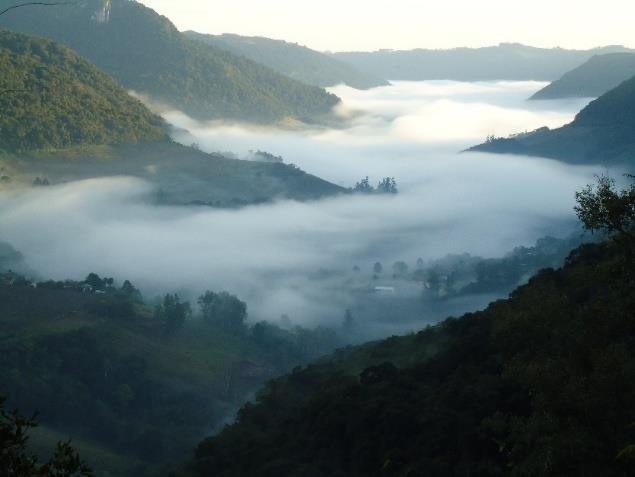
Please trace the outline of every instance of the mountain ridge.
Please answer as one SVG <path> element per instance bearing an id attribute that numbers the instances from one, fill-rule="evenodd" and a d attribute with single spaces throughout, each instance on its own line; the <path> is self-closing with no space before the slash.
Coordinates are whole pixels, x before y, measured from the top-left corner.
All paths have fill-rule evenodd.
<path id="1" fill-rule="evenodd" d="M 226 119 L 253 122 L 270 122 L 292 117 L 307 122 L 318 122 L 331 115 L 332 110 L 339 102 L 339 98 L 319 88 L 302 84 L 245 58 L 238 57 L 224 50 L 198 44 L 184 37 L 168 19 L 140 3 L 121 0 L 111 0 L 107 14 L 102 15 L 103 2 L 96 0 L 81 0 L 73 5 L 51 7 L 46 14 L 30 9 L 20 9 L 0 18 L 0 25 L 24 33 L 47 37 L 67 45 L 122 83 L 126 87 L 183 111 L 197 120 Z"/>
<path id="2" fill-rule="evenodd" d="M 561 78 L 551 83 L 544 88 L 532 95 L 531 100 L 543 100 L 582 97 L 598 97 L 619 85 L 635 75 L 635 53 L 613 53 L 604 55 L 595 55 L 582 65 L 575 69 L 568 72 Z"/>
<path id="3" fill-rule="evenodd" d="M 0 29 L 0 88 L 7 93 L 0 95 L 0 149 L 11 152 L 37 149 L 58 148 L 81 145 L 95 145 L 167 140 L 167 126 L 161 118 L 156 116 L 108 76 L 68 48 L 54 42 Z"/>
<path id="4" fill-rule="evenodd" d="M 264 37 L 250 37 L 233 34 L 212 35 L 199 33 L 192 31 L 187 31 L 183 33 L 190 39 L 224 49 L 264 65 L 294 79 L 314 86 L 329 87 L 345 84 L 350 87 L 363 90 L 388 85 L 387 81 L 363 73 L 348 64 L 335 59 L 327 55 L 304 46 L 282 40 L 276 40 Z"/>
<path id="5" fill-rule="evenodd" d="M 538 48 L 515 43 L 502 43 L 495 46 L 472 48 L 465 47 L 449 49 L 380 50 L 372 52 L 346 52 L 332 53 L 333 57 L 349 63 L 362 71 L 392 80 L 445 80 L 468 81 L 517 80 L 554 81 L 570 70 L 578 66 L 596 54 L 616 52 L 633 51 L 621 46 L 610 46 L 587 50 L 568 50 L 560 48 Z"/>
<path id="6" fill-rule="evenodd" d="M 557 129 L 541 128 L 534 131 L 505 138 L 491 138 L 485 143 L 469 148 L 467 152 L 484 152 L 536 156 L 556 159 L 575 164 L 625 165 L 632 170 L 635 157 L 635 93 L 635 76 L 593 101 L 577 114 L 573 122 Z"/>

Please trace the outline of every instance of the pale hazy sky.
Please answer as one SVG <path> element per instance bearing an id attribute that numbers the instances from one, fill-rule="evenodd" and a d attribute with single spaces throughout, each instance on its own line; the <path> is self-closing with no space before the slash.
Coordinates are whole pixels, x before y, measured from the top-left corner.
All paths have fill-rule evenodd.
<path id="1" fill-rule="evenodd" d="M 635 0 L 369 0 L 141 0 L 147 5 L 167 16 L 182 30 L 191 29 L 208 33 L 230 33 L 277 38 L 299 43 L 321 50 L 372 50 L 382 48 L 404 49 L 420 47 L 437 48 L 492 45 L 502 42 L 519 42 L 536 46 L 586 48 L 602 45 L 619 44 L 635 47 Z"/>

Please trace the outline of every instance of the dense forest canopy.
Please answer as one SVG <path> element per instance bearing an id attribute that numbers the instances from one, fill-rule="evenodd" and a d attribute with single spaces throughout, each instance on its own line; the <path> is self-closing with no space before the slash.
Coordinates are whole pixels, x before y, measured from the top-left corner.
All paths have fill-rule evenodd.
<path id="1" fill-rule="evenodd" d="M 328 115 L 340 99 L 320 88 L 302 84 L 247 59 L 236 56 L 227 51 L 189 40 L 168 20 L 140 3 L 123 0 L 112 0 L 105 15 L 101 0 L 81 0 L 72 4 L 49 8 L 44 15 L 36 9 L 22 9 L 11 12 L 0 19 L 0 26 L 23 32 L 47 37 L 65 43 L 118 80 L 126 87 L 180 110 L 198 119 L 227 119 L 257 122 L 269 122 L 291 117 L 310 122 Z M 3 0 L 0 5 L 11 2 Z"/>
<path id="2" fill-rule="evenodd" d="M 0 94 L 0 149 L 7 151 L 60 148 L 77 145 L 134 143 L 167 139 L 165 124 L 108 76 L 67 48 L 53 42 L 7 31 L 0 29 L 0 88 L 6 94 Z"/>

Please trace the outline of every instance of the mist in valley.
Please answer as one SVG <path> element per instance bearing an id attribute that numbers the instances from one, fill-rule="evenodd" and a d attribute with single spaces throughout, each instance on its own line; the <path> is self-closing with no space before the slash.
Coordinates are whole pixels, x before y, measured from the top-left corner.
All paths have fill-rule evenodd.
<path id="1" fill-rule="evenodd" d="M 502 136 L 543 126 L 555 127 L 568 123 L 588 99 L 545 103 L 524 101 L 544 84 L 529 82 L 512 83 L 398 82 L 391 86 L 362 92 L 341 86 L 332 90 L 344 99 L 337 113 L 348 121 L 348 127 L 335 129 L 277 130 L 216 123 L 199 123 L 174 110 L 163 115 L 175 128 L 174 139 L 184 144 L 195 144 L 206 152 L 229 152 L 240 158 L 253 158 L 253 151 L 263 150 L 329 181 L 349 188 L 367 175 L 372 185 L 385 177 L 395 177 L 400 192 L 395 195 L 346 194 L 308 203 L 284 200 L 232 210 L 203 207 L 157 205 L 155 186 L 135 177 L 110 177 L 68 183 L 45 188 L 5 192 L 0 203 L 0 238 L 21 251 L 29 267 L 43 277 L 57 279 L 81 279 L 91 272 L 131 281 L 149 297 L 174 291 L 193 301 L 205 290 L 226 290 L 248 303 L 250 321 L 268 320 L 277 323 L 286 314 L 294 324 L 340 326 L 346 309 L 353 309 L 361 339 L 415 330 L 446 317 L 484 306 L 497 295 L 483 294 L 422 305 L 420 285 L 397 282 L 391 277 L 393 262 L 402 261 L 414 269 L 418 259 L 426 263 L 449 254 L 469 254 L 497 258 L 522 245 L 528 246 L 547 234 L 563 238 L 578 229 L 573 210 L 575 191 L 591 181 L 601 168 L 572 166 L 538 158 L 460 153 L 489 135 Z M 393 287 L 395 296 L 377 298 L 375 290 L 381 286 Z M 383 274 L 373 271 L 376 262 L 383 264 Z M 371 299 L 384 306 L 362 306 Z"/>

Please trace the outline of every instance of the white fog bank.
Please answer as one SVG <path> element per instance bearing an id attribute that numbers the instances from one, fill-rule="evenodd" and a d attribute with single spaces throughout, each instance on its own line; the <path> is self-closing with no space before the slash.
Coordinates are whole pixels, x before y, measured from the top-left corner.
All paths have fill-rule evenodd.
<path id="1" fill-rule="evenodd" d="M 206 151 L 231 151 L 241 156 L 258 149 L 278 155 L 310 172 L 348 187 L 367 174 L 374 183 L 383 176 L 395 176 L 401 191 L 397 196 L 343 196 L 306 204 L 288 201 L 230 210 L 190 207 L 160 207 L 152 204 L 151 185 L 129 177 L 101 179 L 0 195 L 0 238 L 23 252 L 30 266 L 44 276 L 59 279 L 84 277 L 90 272 L 130 280 L 149 294 L 178 290 L 190 298 L 206 289 L 227 290 L 248 302 L 252 319 L 277 319 L 287 313 L 298 323 L 339 322 L 349 299 L 335 280 L 315 277 L 320 270 L 350 270 L 356 265 L 368 274 L 374 262 L 414 261 L 418 258 L 433 259 L 449 253 L 470 253 L 491 257 L 500 256 L 519 245 L 528 245 L 546 234 L 565 235 L 574 228 L 574 192 L 590 181 L 599 168 L 570 166 L 545 159 L 458 153 L 489 134 L 502 135 L 545 125 L 556 127 L 569 121 L 585 102 L 526 103 L 525 98 L 543 85 L 536 83 L 404 83 L 360 93 L 340 86 L 335 92 L 344 99 L 343 114 L 355 111 L 352 128 L 294 132 L 254 130 L 236 126 L 201 125 L 176 112 L 165 115 L 169 121 L 190 131 L 175 138 L 187 144 L 195 142 Z"/>

